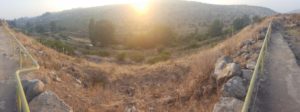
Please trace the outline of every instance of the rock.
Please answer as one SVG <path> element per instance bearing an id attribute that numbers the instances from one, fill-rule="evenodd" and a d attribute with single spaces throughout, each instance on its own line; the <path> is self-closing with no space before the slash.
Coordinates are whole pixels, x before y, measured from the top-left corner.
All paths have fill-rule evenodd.
<path id="1" fill-rule="evenodd" d="M 135 106 L 128 106 L 125 108 L 125 112 L 138 112 Z"/>
<path id="2" fill-rule="evenodd" d="M 219 102 L 214 105 L 213 112 L 241 112 L 242 107 L 243 105 L 243 101 L 241 101 L 235 98 L 231 97 L 221 97 Z"/>
<path id="3" fill-rule="evenodd" d="M 251 61 L 246 64 L 246 68 L 253 70 L 255 69 L 256 63 L 255 61 Z"/>
<path id="4" fill-rule="evenodd" d="M 246 95 L 246 88 L 243 82 L 243 79 L 238 76 L 235 76 L 233 77 L 224 84 L 222 88 L 222 92 L 223 96 L 230 97 L 234 97 L 240 99 L 244 98 Z"/>
<path id="5" fill-rule="evenodd" d="M 78 84 L 82 84 L 81 80 L 77 79 L 75 79 Z"/>
<path id="6" fill-rule="evenodd" d="M 240 75 L 241 73 L 241 68 L 239 64 L 233 63 L 232 64 L 232 59 L 229 57 L 222 57 L 218 59 L 215 65 L 215 69 L 213 75 L 212 73 L 212 77 L 216 79 L 218 81 L 222 79 L 237 75 Z"/>
<path id="7" fill-rule="evenodd" d="M 261 32 L 258 37 L 258 40 L 263 40 L 265 38 L 266 34 L 265 32 Z"/>
<path id="8" fill-rule="evenodd" d="M 233 63 L 228 63 L 230 64 L 221 65 L 223 66 L 222 68 L 220 67 L 215 69 L 215 71 L 213 77 L 218 81 L 225 78 L 231 77 L 236 75 L 240 75 L 241 73 L 241 68 L 239 64 Z"/>
<path id="9" fill-rule="evenodd" d="M 66 104 L 54 93 L 50 91 L 46 91 L 44 92 L 35 98 L 29 103 L 30 109 L 33 112 L 73 112 L 72 108 Z"/>
<path id="10" fill-rule="evenodd" d="M 245 81 L 247 86 L 248 86 L 251 79 L 252 78 L 253 70 L 243 69 L 242 72 L 242 77 Z"/>
<path id="11" fill-rule="evenodd" d="M 54 81 L 61 82 L 62 81 L 61 78 L 60 78 L 57 76 L 55 76 L 54 79 Z"/>
<path id="12" fill-rule="evenodd" d="M 42 82 L 45 84 L 50 84 L 51 83 L 51 79 L 47 76 L 46 75 L 43 79 L 42 77 Z"/>
<path id="13" fill-rule="evenodd" d="M 241 42 L 239 46 L 239 48 L 247 47 L 251 45 L 251 41 L 250 40 L 246 40 L 242 42 Z"/>
<path id="14" fill-rule="evenodd" d="M 22 80 L 22 83 L 24 91 L 26 95 L 27 100 L 30 101 L 35 97 L 39 95 L 40 94 L 45 91 L 44 88 L 44 83 L 41 81 L 36 79 L 34 80 Z"/>

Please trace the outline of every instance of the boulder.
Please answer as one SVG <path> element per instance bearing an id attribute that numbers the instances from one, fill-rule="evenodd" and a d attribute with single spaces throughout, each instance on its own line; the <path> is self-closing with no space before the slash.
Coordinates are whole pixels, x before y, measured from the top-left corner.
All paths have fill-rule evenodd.
<path id="1" fill-rule="evenodd" d="M 222 92 L 223 96 L 230 97 L 234 97 L 240 99 L 244 98 L 246 95 L 246 88 L 243 82 L 243 79 L 242 78 L 238 76 L 235 76 L 233 77 L 224 84 L 222 88 Z"/>
<path id="2" fill-rule="evenodd" d="M 255 61 L 251 61 L 246 64 L 246 68 L 253 70 L 255 69 L 256 63 Z"/>
<path id="3" fill-rule="evenodd" d="M 240 75 L 241 73 L 241 68 L 239 64 L 233 63 L 232 64 L 232 59 L 229 57 L 222 57 L 218 59 L 215 65 L 215 69 L 213 75 L 212 73 L 212 77 L 216 79 L 218 81 L 225 78 L 231 77 L 236 75 Z"/>
<path id="4" fill-rule="evenodd" d="M 221 97 L 219 102 L 214 105 L 213 112 L 241 112 L 243 104 L 243 101 L 241 101 L 235 98 L 231 97 Z"/>
<path id="5" fill-rule="evenodd" d="M 248 86 L 252 77 L 253 71 L 253 70 L 246 69 L 242 69 L 242 77 L 246 84 Z"/>
<path id="6" fill-rule="evenodd" d="M 30 101 L 35 97 L 39 95 L 40 94 L 45 91 L 44 88 L 44 83 L 41 81 L 37 79 L 33 79 L 35 80 L 22 80 L 22 83 L 24 91 L 26 95 L 27 100 Z"/>
<path id="7" fill-rule="evenodd" d="M 66 104 L 54 93 L 50 91 L 45 91 L 38 96 L 33 99 L 29 104 L 30 110 L 33 112 L 73 112 L 72 108 Z"/>

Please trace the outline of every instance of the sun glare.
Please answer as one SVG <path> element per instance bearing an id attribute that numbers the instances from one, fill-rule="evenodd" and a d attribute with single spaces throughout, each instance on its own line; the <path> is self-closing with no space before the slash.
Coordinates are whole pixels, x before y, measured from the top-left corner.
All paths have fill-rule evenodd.
<path id="1" fill-rule="evenodd" d="M 131 5 L 135 8 L 136 12 L 137 10 L 138 12 L 143 14 L 143 13 L 147 12 L 148 6 L 149 4 L 149 0 L 131 0 Z"/>

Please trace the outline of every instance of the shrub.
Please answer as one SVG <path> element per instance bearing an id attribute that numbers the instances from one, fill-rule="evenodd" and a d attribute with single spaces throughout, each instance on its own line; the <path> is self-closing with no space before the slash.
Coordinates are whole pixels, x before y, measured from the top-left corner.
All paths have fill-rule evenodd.
<path id="1" fill-rule="evenodd" d="M 223 24 L 220 20 L 215 20 L 209 28 L 208 33 L 208 35 L 213 36 L 211 37 L 220 36 L 222 34 L 222 30 L 224 25 Z"/>
<path id="2" fill-rule="evenodd" d="M 136 52 L 129 54 L 128 55 L 130 59 L 131 60 L 135 62 L 140 62 L 144 61 L 145 57 L 142 53 Z"/>
<path id="3" fill-rule="evenodd" d="M 124 52 L 117 54 L 116 59 L 119 61 L 124 61 L 126 58 L 126 53 Z"/>
<path id="4" fill-rule="evenodd" d="M 84 51 L 84 54 L 93 55 L 95 55 L 103 57 L 107 57 L 111 55 L 109 51 L 103 50 L 88 50 Z"/>
<path id="5" fill-rule="evenodd" d="M 56 50 L 57 51 L 62 52 L 66 54 L 74 54 L 74 48 L 70 45 L 63 42 L 59 40 L 55 40 L 45 39 L 40 38 L 39 41 L 40 43 L 46 46 Z"/>
<path id="6" fill-rule="evenodd" d="M 147 63 L 152 64 L 154 64 L 161 61 L 165 61 L 169 59 L 170 59 L 171 55 L 171 53 L 167 52 L 161 52 L 159 55 L 152 58 L 147 61 Z"/>

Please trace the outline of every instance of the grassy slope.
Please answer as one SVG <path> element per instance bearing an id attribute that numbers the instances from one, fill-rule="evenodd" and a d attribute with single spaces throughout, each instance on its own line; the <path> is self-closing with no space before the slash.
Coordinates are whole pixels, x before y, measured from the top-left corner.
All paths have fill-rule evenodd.
<path id="1" fill-rule="evenodd" d="M 247 39 L 257 37 L 257 32 L 266 26 L 270 20 L 269 18 L 258 25 L 248 26 L 239 33 L 232 37 L 220 43 L 214 47 L 199 51 L 191 55 L 172 60 L 151 65 L 118 65 L 114 63 L 105 63 L 97 64 L 89 62 L 85 60 L 67 56 L 59 53 L 42 45 L 28 37 L 18 32 L 17 35 L 23 43 L 38 60 L 41 66 L 41 69 L 28 77 L 33 78 L 38 78 L 42 80 L 50 80 L 50 83 L 46 85 L 46 88 L 51 90 L 58 94 L 68 104 L 73 107 L 76 112 L 83 111 L 97 112 L 102 111 L 124 111 L 125 108 L 133 104 L 137 109 L 146 111 L 152 108 L 157 111 L 190 111 L 205 112 L 212 111 L 214 103 L 218 100 L 219 94 L 218 88 L 209 77 L 214 68 L 214 64 L 217 58 L 218 57 L 223 54 L 230 55 L 237 49 L 240 42 Z M 56 77 L 60 77 L 63 81 L 52 81 Z M 75 79 L 81 80 L 82 84 L 79 84 Z M 214 87 L 209 90 L 210 86 Z"/>

